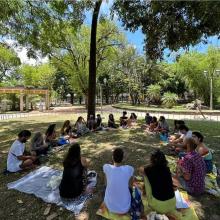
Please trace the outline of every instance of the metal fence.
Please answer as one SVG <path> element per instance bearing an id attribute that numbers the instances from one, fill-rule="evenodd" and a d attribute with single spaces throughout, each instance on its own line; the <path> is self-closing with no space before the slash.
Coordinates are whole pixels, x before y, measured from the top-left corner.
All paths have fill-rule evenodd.
<path id="1" fill-rule="evenodd" d="M 8 114 L 0 114 L 0 121 L 5 120 L 19 118 L 23 118 L 37 116 L 57 115 L 59 113 L 53 112 L 55 113 L 49 112 L 51 113 L 44 112 L 46 113 L 24 113 Z"/>
<path id="2" fill-rule="evenodd" d="M 206 118 L 204 119 L 202 115 L 198 114 L 192 114 L 186 115 L 188 114 L 174 113 L 169 113 L 157 112 L 156 112 L 149 113 L 153 116 L 156 116 L 158 119 L 162 114 L 166 119 L 177 120 L 189 120 L 208 121 L 214 121 L 219 122 L 220 120 L 220 116 L 216 115 L 205 115 Z M 74 113 L 78 115 L 87 112 L 85 111 L 80 110 L 78 111 L 54 112 L 50 112 L 30 113 L 26 113 L 6 114 L 0 114 L 0 121 L 5 120 L 13 119 L 18 118 L 34 117 L 39 116 L 50 116 L 62 114 L 70 114 Z M 140 118 L 144 118 L 146 113 L 133 110 L 126 110 L 128 114 L 131 114 L 133 112 Z M 118 109 L 114 108 L 116 109 L 112 109 L 112 111 L 107 110 L 103 110 L 103 112 L 108 113 L 120 113 L 120 115 L 123 111 L 123 109 Z"/>

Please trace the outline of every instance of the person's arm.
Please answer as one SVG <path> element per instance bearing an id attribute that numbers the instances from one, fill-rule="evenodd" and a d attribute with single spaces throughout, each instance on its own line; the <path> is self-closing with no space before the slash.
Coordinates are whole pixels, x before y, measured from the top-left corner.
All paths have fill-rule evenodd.
<path id="1" fill-rule="evenodd" d="M 83 166 L 84 167 L 88 168 L 90 164 L 90 161 L 84 157 L 81 157 L 81 162 Z"/>
<path id="2" fill-rule="evenodd" d="M 35 160 L 35 156 L 28 156 L 23 155 L 19 156 L 16 156 L 18 160 L 24 161 L 28 159 Z"/>
<path id="3" fill-rule="evenodd" d="M 129 181 L 129 187 L 133 187 L 134 179 L 134 177 L 132 176 Z"/>
<path id="4" fill-rule="evenodd" d="M 207 148 L 203 147 L 199 147 L 198 152 L 201 156 L 205 156 L 206 155 L 210 152 L 209 151 Z"/>

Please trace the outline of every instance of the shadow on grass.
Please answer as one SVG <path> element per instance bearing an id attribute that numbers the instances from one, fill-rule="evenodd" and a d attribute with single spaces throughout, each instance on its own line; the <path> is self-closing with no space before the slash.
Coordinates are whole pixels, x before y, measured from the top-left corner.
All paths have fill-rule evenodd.
<path id="1" fill-rule="evenodd" d="M 150 154 L 154 149 L 159 147 L 159 141 L 157 137 L 147 135 L 139 128 L 132 128 L 134 129 L 112 130 L 106 132 L 92 133 L 78 139 L 76 140 L 81 144 L 82 154 L 91 159 L 91 169 L 97 170 L 98 176 L 98 181 L 96 191 L 94 197 L 89 204 L 85 211 L 88 211 L 90 220 L 100 220 L 102 219 L 95 214 L 103 199 L 104 187 L 104 177 L 102 168 L 105 163 L 111 163 L 112 159 L 112 150 L 116 147 L 124 148 L 125 154 L 124 162 L 133 166 L 136 170 L 140 166 L 148 163 L 150 156 Z M 13 190 L 7 190 L 6 185 L 10 182 L 17 180 L 27 173 L 19 173 L 6 176 L 0 175 L 0 198 L 1 210 L 5 211 L 0 213 L 0 219 L 44 219 L 43 214 L 47 204 L 31 195 L 24 194 Z M 0 171 L 5 167 L 7 153 L 11 144 L 17 136 L 18 132 L 23 129 L 29 129 L 33 132 L 39 131 L 44 132 L 50 123 L 57 123 L 57 132 L 62 125 L 63 121 L 67 119 L 62 116 L 49 118 L 22 119 L 22 121 L 14 120 L 7 122 L 1 122 L 0 135 L 0 142 L 1 146 L 0 153 Z M 192 130 L 198 130 L 205 134 L 205 143 L 215 150 L 214 158 L 218 164 L 219 162 L 219 140 L 220 128 L 219 124 L 210 122 L 199 122 L 187 121 L 187 123 Z M 220 219 L 220 211 L 219 207 L 220 203 L 219 199 L 213 197 L 209 195 L 205 195 L 197 198 L 191 198 L 196 206 L 196 210 L 201 219 Z M 66 149 L 51 155 L 45 162 L 44 164 L 58 169 L 62 169 L 62 165 L 63 159 L 69 147 L 64 148 Z M 66 210 L 61 210 L 56 205 L 52 205 L 51 212 L 55 212 L 59 214 L 60 219 L 75 219 L 72 213 Z M 17 200 L 22 200 L 24 203 L 18 203 Z M 174 121 L 168 121 L 172 125 Z"/>

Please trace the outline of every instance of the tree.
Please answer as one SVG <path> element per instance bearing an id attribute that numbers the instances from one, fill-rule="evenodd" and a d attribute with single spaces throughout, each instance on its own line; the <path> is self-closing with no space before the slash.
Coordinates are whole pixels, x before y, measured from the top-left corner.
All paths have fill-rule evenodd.
<path id="1" fill-rule="evenodd" d="M 113 13 L 115 12 L 119 17 L 126 29 L 134 32 L 140 27 L 145 35 L 145 47 L 147 55 L 150 59 L 155 60 L 163 57 L 163 52 L 166 47 L 173 51 L 177 50 L 182 47 L 186 48 L 190 45 L 194 45 L 201 41 L 206 42 L 207 37 L 212 36 L 219 35 L 220 31 L 220 1 L 144 1 L 140 0 L 134 1 L 120 0 L 116 0 L 113 5 Z"/>
<path id="2" fill-rule="evenodd" d="M 91 32 L 90 49 L 89 71 L 89 79 L 88 98 L 88 112 L 87 117 L 89 117 L 89 115 L 95 115 L 95 109 L 96 103 L 95 98 L 96 96 L 96 92 L 94 88 L 96 88 L 96 46 L 96 41 L 97 25 L 99 12 L 102 2 L 102 0 L 97 0 L 95 3 L 92 20 Z"/>
<path id="3" fill-rule="evenodd" d="M 2 82 L 4 80 L 8 80 L 11 75 L 15 72 L 17 67 L 21 64 L 20 60 L 14 50 L 10 49 L 7 45 L 0 44 L 0 82 Z"/>
<path id="4" fill-rule="evenodd" d="M 28 87 L 28 86 L 32 86 L 38 88 L 45 88 L 51 90 L 52 90 L 54 81 L 55 69 L 53 66 L 47 63 L 45 64 L 44 64 L 36 66 L 26 65 L 22 65 L 20 69 L 21 79 L 22 80 L 24 85 Z"/>

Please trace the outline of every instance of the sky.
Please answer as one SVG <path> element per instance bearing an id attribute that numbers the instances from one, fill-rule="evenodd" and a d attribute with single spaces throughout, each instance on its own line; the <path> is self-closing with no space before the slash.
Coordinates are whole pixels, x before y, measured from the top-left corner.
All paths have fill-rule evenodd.
<path id="1" fill-rule="evenodd" d="M 125 35 L 127 38 L 128 42 L 136 47 L 138 53 L 140 54 L 144 54 L 144 49 L 143 51 L 144 45 L 144 36 L 141 31 L 140 29 L 133 33 L 129 31 L 126 31 L 122 25 L 122 23 L 115 16 L 114 20 L 121 31 L 125 33 Z M 44 63 L 48 61 L 48 59 L 39 57 L 39 59 L 38 60 L 30 59 L 26 56 L 27 50 L 24 48 L 17 48 L 15 49 L 18 54 L 19 58 L 20 58 L 22 63 L 26 63 L 31 65 L 35 65 L 39 63 Z M 210 45 L 217 46 L 215 47 L 220 47 L 220 40 L 215 37 L 211 37 L 209 38 L 208 39 L 208 44 L 199 43 L 199 44 L 195 46 L 190 48 L 191 50 L 195 50 L 199 52 L 205 53 Z M 109 10 L 113 3 L 113 0 L 107 0 L 109 1 L 104 0 L 101 6 L 100 13 L 100 14 L 104 14 L 108 16 L 110 15 L 110 10 Z M 168 49 L 167 48 L 164 52 L 164 57 L 165 61 L 169 62 L 173 62 L 175 59 L 176 52 L 170 53 L 172 52 Z M 92 16 L 92 12 L 91 11 L 86 13 L 86 18 L 84 23 L 88 25 L 91 25 Z M 184 51 L 180 49 L 180 54 Z M 14 42 L 10 42 L 11 45 Z M 168 55 L 171 53 L 170 57 Z"/>

